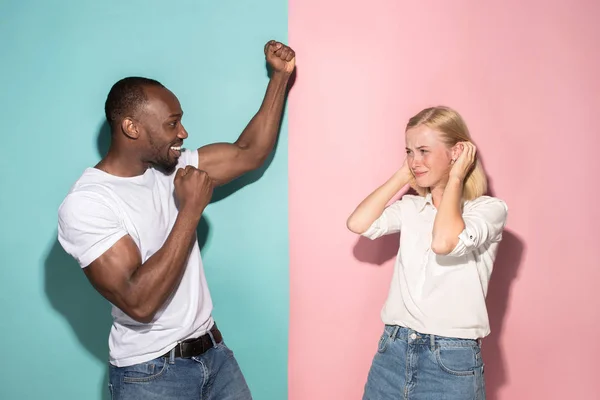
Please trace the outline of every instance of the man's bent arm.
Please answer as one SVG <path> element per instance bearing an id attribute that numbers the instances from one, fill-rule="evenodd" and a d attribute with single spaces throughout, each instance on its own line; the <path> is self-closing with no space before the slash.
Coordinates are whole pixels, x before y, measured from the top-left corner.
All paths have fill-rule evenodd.
<path id="1" fill-rule="evenodd" d="M 182 210 L 178 216 L 172 229 L 163 246 L 143 264 L 138 249 L 130 236 L 125 236 L 102 255 L 83 270 L 94 287 L 108 300 L 136 321 L 144 323 L 151 322 L 157 312 L 176 288 L 182 278 L 192 246 L 195 242 L 196 228 L 200 218 L 197 212 L 189 212 Z"/>
<path id="2" fill-rule="evenodd" d="M 234 143 L 216 143 L 198 148 L 198 168 L 207 172 L 216 185 L 222 185 L 250 171 L 258 168 L 263 164 L 274 147 L 279 129 L 289 77 L 282 73 L 275 73 L 269 82 L 265 96 L 261 107 L 238 138 Z"/>
<path id="3" fill-rule="evenodd" d="M 267 60 L 273 71 L 261 107 L 234 143 L 216 143 L 204 146 L 198 149 L 198 169 L 206 171 L 215 185 L 222 185 L 250 171 L 258 168 L 264 163 L 274 146 L 280 126 L 289 80 L 295 67 L 295 54 L 291 48 L 270 40 L 265 47 L 265 53 Z"/>

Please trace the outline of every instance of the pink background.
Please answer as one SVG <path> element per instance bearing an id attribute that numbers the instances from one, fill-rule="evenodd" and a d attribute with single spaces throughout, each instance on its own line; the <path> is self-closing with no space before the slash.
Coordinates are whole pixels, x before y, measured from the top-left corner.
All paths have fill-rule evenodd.
<path id="1" fill-rule="evenodd" d="M 289 101 L 289 148 L 291 291 L 289 388 L 291 400 L 360 399 L 367 374 L 383 326 L 378 316 L 389 286 L 398 236 L 367 242 L 345 230 L 345 219 L 361 200 L 399 168 L 403 159 L 404 125 L 409 117 L 428 105 L 446 104 L 459 110 L 466 119 L 491 180 L 493 193 L 509 204 L 509 221 L 492 278 L 488 300 L 493 334 L 484 341 L 488 399 L 595 399 L 600 391 L 598 372 L 600 313 L 594 308 L 600 304 L 598 246 L 599 207 L 597 203 L 600 166 L 599 144 L 600 74 L 600 2 L 506 1 L 490 5 L 472 1 L 411 2 L 395 0 L 352 2 L 337 0 L 289 0 L 289 41 L 298 54 L 298 76 Z"/>

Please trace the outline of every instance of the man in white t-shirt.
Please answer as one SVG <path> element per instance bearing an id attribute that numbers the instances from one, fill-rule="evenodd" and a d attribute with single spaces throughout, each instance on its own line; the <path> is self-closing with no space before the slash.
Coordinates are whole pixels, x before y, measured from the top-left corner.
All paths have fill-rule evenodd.
<path id="1" fill-rule="evenodd" d="M 213 189 L 261 166 L 273 148 L 278 132 L 290 77 L 295 67 L 295 52 L 280 42 L 269 41 L 263 50 L 272 73 L 262 105 L 235 143 L 214 143 L 192 151 L 181 148 L 188 135 L 181 122 L 183 112 L 176 96 L 156 80 L 137 77 L 124 78 L 113 85 L 106 100 L 105 111 L 111 130 L 111 145 L 107 155 L 93 168 L 87 168 L 71 189 L 59 209 L 59 240 L 64 249 L 78 261 L 90 282 L 112 305 L 113 322 L 109 338 L 110 360 L 109 386 L 113 399 L 251 399 L 250 392 L 233 354 L 226 346 L 211 316 L 212 304 L 203 269 L 196 231 L 201 215 L 211 198 Z"/>

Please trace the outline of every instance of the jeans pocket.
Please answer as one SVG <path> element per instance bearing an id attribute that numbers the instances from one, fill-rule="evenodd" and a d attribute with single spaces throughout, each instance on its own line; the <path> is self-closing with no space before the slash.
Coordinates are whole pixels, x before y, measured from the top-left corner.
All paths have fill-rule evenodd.
<path id="1" fill-rule="evenodd" d="M 383 353 L 386 351 L 390 338 L 390 334 L 386 331 L 384 331 L 378 343 L 378 347 L 377 349 L 378 353 Z"/>
<path id="2" fill-rule="evenodd" d="M 475 346 L 437 346 L 434 353 L 438 366 L 446 373 L 457 376 L 474 376 L 477 368 L 481 367 L 481 357 L 479 348 Z"/>
<path id="3" fill-rule="evenodd" d="M 233 350 L 226 345 L 224 341 L 220 342 L 222 343 L 217 344 L 216 348 L 222 351 L 226 354 L 228 358 L 232 358 L 234 357 L 234 353 Z"/>
<path id="4" fill-rule="evenodd" d="M 156 379 L 165 373 L 168 367 L 167 358 L 161 356 L 160 358 L 144 363 L 134 365 L 127 367 L 123 367 L 123 371 L 122 374 L 124 383 L 144 383 L 152 381 Z"/>

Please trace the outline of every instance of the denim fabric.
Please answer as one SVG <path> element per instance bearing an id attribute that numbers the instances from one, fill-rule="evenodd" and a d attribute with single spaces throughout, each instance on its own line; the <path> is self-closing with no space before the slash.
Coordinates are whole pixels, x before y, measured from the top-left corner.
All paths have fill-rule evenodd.
<path id="1" fill-rule="evenodd" d="M 193 400 L 252 400 L 249 389 L 233 353 L 224 343 L 220 343 L 200 356 L 186 359 L 170 357 L 160 357 L 148 362 L 126 367 L 109 366 L 109 389 L 113 400 Z"/>
<path id="2" fill-rule="evenodd" d="M 476 340 L 452 338 L 423 334 L 407 328 L 395 326 L 386 326 L 378 344 L 378 348 L 372 363 L 365 387 L 363 400 L 485 400 L 485 386 L 480 343 Z"/>

